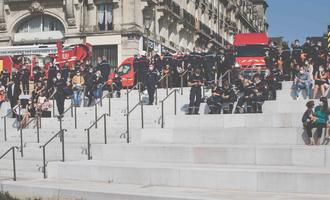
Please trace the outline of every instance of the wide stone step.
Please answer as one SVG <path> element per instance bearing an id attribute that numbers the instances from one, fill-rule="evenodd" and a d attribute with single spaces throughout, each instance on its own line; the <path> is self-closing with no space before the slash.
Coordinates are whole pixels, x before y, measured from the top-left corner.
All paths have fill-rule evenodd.
<path id="1" fill-rule="evenodd" d="M 96 181 L 106 183 L 111 182 L 121 184 L 131 184 L 154 185 L 180 187 L 190 187 L 250 191 L 268 192 L 330 194 L 330 168 L 290 167 L 260 166 L 211 165 L 184 164 L 162 163 L 157 164 L 153 163 L 140 163 L 134 162 L 130 163 L 97 161 L 78 161 L 80 162 L 52 163 L 48 164 L 48 177 L 58 179 L 67 179 L 85 181 Z"/>
<path id="2" fill-rule="evenodd" d="M 93 145 L 92 150 L 93 160 L 103 160 L 121 162 L 151 162 L 160 163 L 165 162 L 169 163 L 212 164 L 241 165 L 263 165 L 286 166 L 299 166 L 330 167 L 330 147 L 315 147 L 291 145 L 269 145 L 265 146 L 245 145 L 162 145 L 153 145 L 149 144 L 141 145 L 131 145 Z"/>
<path id="3" fill-rule="evenodd" d="M 107 200 L 111 199 L 118 200 L 202 200 L 221 200 L 252 200 L 279 199 L 302 200 L 328 200 L 328 195 L 298 194 L 268 193 L 256 192 L 251 192 L 223 190 L 188 188 L 179 188 L 158 186 L 135 185 L 91 182 L 82 182 L 70 180 L 60 180 L 48 179 L 46 180 L 22 180 L 17 182 L 7 181 L 0 182 L 1 188 L 6 191 L 19 198 L 28 198 L 32 199 L 36 198 L 49 199 L 60 199 L 58 200 L 71 199 L 100 200 Z"/>
<path id="4" fill-rule="evenodd" d="M 240 144 L 269 145 L 284 145 L 288 144 L 293 145 L 300 145 L 308 143 L 308 137 L 306 131 L 302 128 L 256 128 L 252 127 L 244 128 L 217 128 L 217 129 L 205 127 L 199 128 L 185 128 L 163 129 L 162 130 L 156 129 L 144 129 L 137 133 L 136 137 L 137 141 L 135 142 L 147 143 L 151 144 L 156 143 L 165 143 L 188 144 Z"/>

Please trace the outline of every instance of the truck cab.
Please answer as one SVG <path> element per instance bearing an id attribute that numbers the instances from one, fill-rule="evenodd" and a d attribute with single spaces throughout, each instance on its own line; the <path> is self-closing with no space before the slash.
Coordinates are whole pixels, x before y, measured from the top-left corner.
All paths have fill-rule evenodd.
<path id="1" fill-rule="evenodd" d="M 257 67 L 261 67 L 266 70 L 265 53 L 267 48 L 268 50 L 269 40 L 269 39 L 266 33 L 244 33 L 242 34 L 236 34 L 234 37 L 234 47 L 236 52 L 236 56 L 235 61 L 236 62 L 235 67 L 238 68 L 245 73 L 252 73 L 257 70 Z"/>

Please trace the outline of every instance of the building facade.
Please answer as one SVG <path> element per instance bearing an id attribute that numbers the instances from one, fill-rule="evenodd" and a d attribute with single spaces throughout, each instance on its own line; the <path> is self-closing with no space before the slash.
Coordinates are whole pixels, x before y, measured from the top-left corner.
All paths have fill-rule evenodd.
<path id="1" fill-rule="evenodd" d="M 61 40 L 67 43 L 78 43 L 87 42 L 93 45 L 93 57 L 106 55 L 114 66 L 124 58 L 137 54 L 142 51 L 162 51 L 167 50 L 174 51 L 187 49 L 191 50 L 195 47 L 204 47 L 211 44 L 215 47 L 220 47 L 233 42 L 234 33 L 255 32 L 267 32 L 266 10 L 268 6 L 265 0 L 0 0 L 0 46 L 16 45 L 49 44 Z"/>

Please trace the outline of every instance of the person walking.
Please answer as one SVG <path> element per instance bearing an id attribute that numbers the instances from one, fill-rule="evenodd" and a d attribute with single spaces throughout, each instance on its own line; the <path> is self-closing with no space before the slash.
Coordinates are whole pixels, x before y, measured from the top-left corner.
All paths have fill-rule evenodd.
<path id="1" fill-rule="evenodd" d="M 56 100 L 56 104 L 58 109 L 59 116 L 57 117 L 61 118 L 63 117 L 64 111 L 65 96 L 64 89 L 66 85 L 66 84 L 65 80 L 61 77 L 61 73 L 57 73 L 56 78 L 56 80 L 54 84 L 54 91 L 50 98 L 52 98 L 54 96 Z"/>

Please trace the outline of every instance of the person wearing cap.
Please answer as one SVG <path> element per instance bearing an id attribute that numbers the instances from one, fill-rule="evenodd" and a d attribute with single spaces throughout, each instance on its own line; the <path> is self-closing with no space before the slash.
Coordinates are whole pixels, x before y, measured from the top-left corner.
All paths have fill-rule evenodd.
<path id="1" fill-rule="evenodd" d="M 199 115 L 199 111 L 201 100 L 201 88 L 204 84 L 204 82 L 203 78 L 201 74 L 201 70 L 197 68 L 197 69 L 194 70 L 193 74 L 189 77 L 188 82 L 188 86 L 191 87 L 190 94 L 190 99 L 188 111 L 188 115 L 195 114 Z"/>
<path id="2" fill-rule="evenodd" d="M 73 77 L 72 81 L 73 87 L 74 103 L 75 106 L 79 107 L 81 103 L 81 95 L 83 88 L 83 87 L 85 83 L 84 77 L 81 75 L 81 71 L 79 69 Z"/>
<path id="3" fill-rule="evenodd" d="M 56 101 L 57 109 L 58 107 L 59 118 L 63 117 L 64 109 L 65 97 L 65 93 L 64 89 L 66 86 L 66 81 L 61 77 L 61 73 L 57 73 L 55 82 L 54 83 L 54 89 L 53 93 L 50 98 L 55 97 Z"/>
<path id="4" fill-rule="evenodd" d="M 159 77 L 159 73 L 155 68 L 154 64 L 151 64 L 150 63 L 148 72 L 146 74 L 145 80 L 145 84 L 147 88 L 149 98 L 149 102 L 148 105 L 153 105 L 155 92 L 157 83 L 158 83 Z"/>

